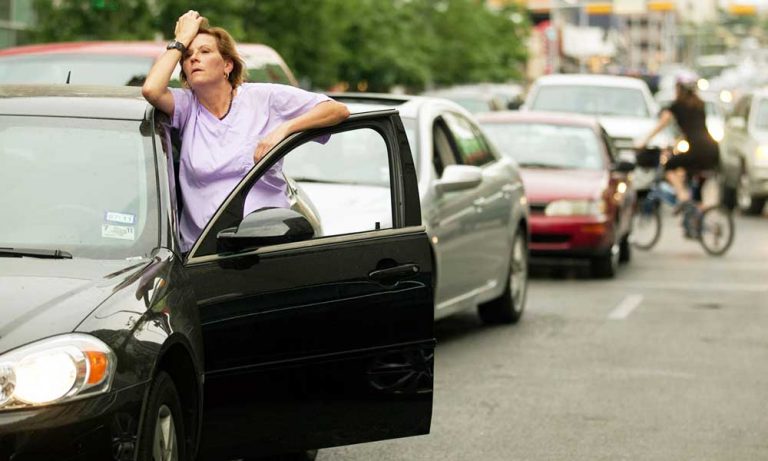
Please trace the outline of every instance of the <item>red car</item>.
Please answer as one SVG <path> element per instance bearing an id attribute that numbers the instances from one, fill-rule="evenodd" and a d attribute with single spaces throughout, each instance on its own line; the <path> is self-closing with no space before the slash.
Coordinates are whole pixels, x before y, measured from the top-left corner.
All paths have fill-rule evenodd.
<path id="1" fill-rule="evenodd" d="M 0 49 L 0 84 L 22 84 L 61 83 L 107 85 L 122 85 L 141 86 L 155 59 L 165 51 L 167 45 L 162 42 L 136 41 L 102 41 L 98 42 L 72 42 L 32 45 Z M 280 55 L 273 49 L 267 45 L 243 43 L 238 45 L 238 50 L 246 63 L 248 74 L 248 81 L 287 84 L 297 86 L 297 81 Z M 177 78 L 179 70 L 178 65 L 173 77 Z M 176 86 L 180 85 L 176 78 Z"/>
<path id="2" fill-rule="evenodd" d="M 630 248 L 631 216 L 636 197 L 628 176 L 635 164 L 618 160 L 609 137 L 596 119 L 578 115 L 529 112 L 497 112 L 479 115 L 478 119 L 487 135 L 504 154 L 514 159 L 519 164 L 530 208 L 530 250 L 532 261 L 547 258 L 549 262 L 576 259 L 589 261 L 594 275 L 601 277 L 613 277 L 620 262 L 630 261 Z"/>

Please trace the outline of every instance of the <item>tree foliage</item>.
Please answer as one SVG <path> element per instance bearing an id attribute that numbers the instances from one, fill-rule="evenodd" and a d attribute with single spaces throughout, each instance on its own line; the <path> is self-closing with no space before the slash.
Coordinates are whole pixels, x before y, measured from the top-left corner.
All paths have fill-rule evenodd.
<path id="1" fill-rule="evenodd" d="M 495 12 L 486 8 L 482 0 L 124 0 L 34 0 L 39 23 L 34 37 L 39 42 L 94 39 L 150 39 L 159 35 L 171 39 L 178 16 L 190 9 L 198 10 L 209 19 L 211 25 L 225 27 L 238 41 L 266 43 L 278 50 L 299 78 L 318 88 L 327 88 L 340 82 L 360 91 L 386 91 L 395 85 L 402 85 L 414 91 L 430 86 L 483 81 L 502 81 L 519 78 L 526 55 L 525 41 L 530 27 L 520 6 L 509 6 Z"/>

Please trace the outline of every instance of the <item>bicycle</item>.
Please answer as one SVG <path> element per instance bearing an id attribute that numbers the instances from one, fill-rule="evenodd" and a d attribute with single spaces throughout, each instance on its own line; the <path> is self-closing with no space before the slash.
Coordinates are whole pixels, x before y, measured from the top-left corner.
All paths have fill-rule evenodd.
<path id="1" fill-rule="evenodd" d="M 734 223 L 731 210 L 721 204 L 719 199 L 716 204 L 701 208 L 696 205 L 678 206 L 678 201 L 674 190 L 670 184 L 664 180 L 664 173 L 660 148 L 646 148 L 637 154 L 637 166 L 655 168 L 653 179 L 648 189 L 638 191 L 638 200 L 633 217 L 633 226 L 631 241 L 634 247 L 641 250 L 649 250 L 658 243 L 662 228 L 662 203 L 666 203 L 684 215 L 682 225 L 687 238 L 697 240 L 708 254 L 715 256 L 723 255 L 730 247 L 734 238 Z M 713 178 L 712 171 L 695 175 L 690 181 L 692 196 L 698 203 L 701 198 L 701 192 L 705 181 Z"/>

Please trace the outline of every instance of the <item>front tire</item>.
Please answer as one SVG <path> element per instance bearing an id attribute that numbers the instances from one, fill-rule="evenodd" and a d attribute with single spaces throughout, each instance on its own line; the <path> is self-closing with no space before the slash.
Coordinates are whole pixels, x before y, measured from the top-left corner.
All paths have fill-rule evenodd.
<path id="1" fill-rule="evenodd" d="M 528 251 L 526 237 L 522 232 L 518 232 L 513 242 L 506 285 L 502 295 L 498 298 L 478 306 L 478 314 L 483 323 L 490 324 L 516 324 L 522 316 L 524 310 L 527 293 L 528 277 Z"/>
<path id="2" fill-rule="evenodd" d="M 182 414 L 180 399 L 174 383 L 170 376 L 165 371 L 160 371 L 152 382 L 141 432 L 139 436 L 139 446 L 138 461 L 188 461 L 186 450 L 184 421 Z"/>
<path id="3" fill-rule="evenodd" d="M 766 197 L 754 197 L 751 193 L 749 183 L 749 176 L 743 169 L 739 178 L 739 182 L 737 190 L 737 203 L 740 210 L 743 214 L 754 216 L 762 214 L 766 201 Z"/>
<path id="4" fill-rule="evenodd" d="M 598 278 L 612 278 L 617 274 L 620 257 L 620 244 L 614 243 L 607 254 L 596 257 L 591 260 L 591 269 L 592 275 Z"/>

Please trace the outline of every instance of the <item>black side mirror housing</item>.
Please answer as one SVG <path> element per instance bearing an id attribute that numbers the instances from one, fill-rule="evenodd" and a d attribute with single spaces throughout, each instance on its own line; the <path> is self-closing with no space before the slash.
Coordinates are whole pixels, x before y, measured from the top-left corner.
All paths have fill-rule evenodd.
<path id="1" fill-rule="evenodd" d="M 622 173 L 630 173 L 635 169 L 636 165 L 634 162 L 630 162 L 625 160 L 621 160 L 613 164 L 612 171 Z"/>
<path id="2" fill-rule="evenodd" d="M 309 221 L 302 214 L 287 208 L 262 208 L 247 215 L 237 227 L 228 228 L 221 231 L 217 234 L 218 249 L 222 252 L 234 252 L 257 248 L 263 246 L 295 242 L 309 240 L 315 236 L 315 232 Z"/>

